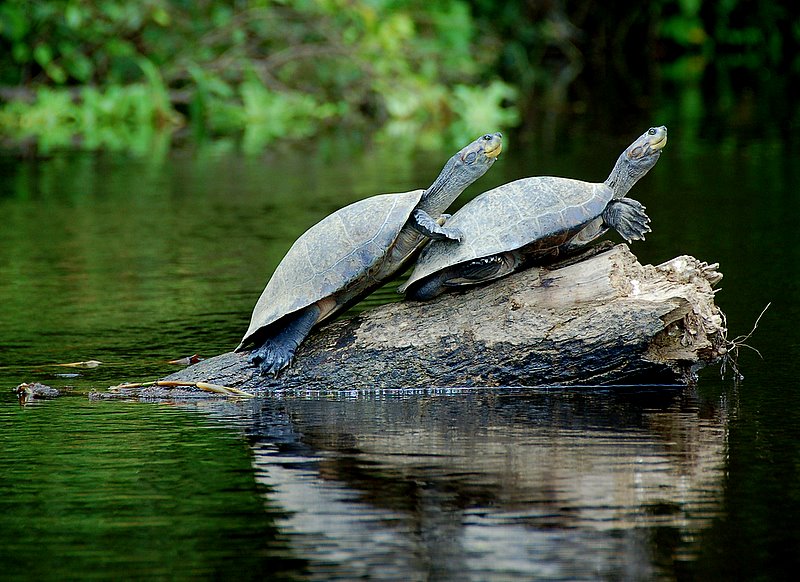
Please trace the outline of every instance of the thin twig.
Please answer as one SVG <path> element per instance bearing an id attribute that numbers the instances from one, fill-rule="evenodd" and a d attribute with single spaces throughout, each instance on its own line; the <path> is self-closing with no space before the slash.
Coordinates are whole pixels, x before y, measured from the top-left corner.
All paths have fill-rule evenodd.
<path id="1" fill-rule="evenodd" d="M 203 382 L 177 381 L 158 380 L 147 382 L 122 384 L 110 387 L 109 391 L 115 391 L 156 386 L 161 387 L 173 388 L 180 387 L 193 387 L 202 390 L 228 396 L 241 396 L 255 399 L 255 395 L 236 388 Z"/>
<path id="2" fill-rule="evenodd" d="M 750 332 L 745 335 L 740 335 L 731 340 L 726 340 L 727 348 L 727 352 L 723 358 L 720 370 L 722 378 L 724 378 L 729 363 L 734 374 L 734 381 L 737 382 L 744 378 L 738 366 L 739 348 L 745 347 L 755 352 L 759 357 L 763 359 L 761 352 L 756 348 L 746 343 L 756 330 L 763 316 L 771 305 L 771 301 L 764 308 L 756 320 Z M 727 323 L 726 318 L 723 313 L 723 323 L 727 329 Z"/>
<path id="3" fill-rule="evenodd" d="M 770 301 L 764 308 L 756 320 L 751 331 L 747 334 L 743 336 L 738 336 L 731 341 L 732 344 L 739 345 L 744 345 L 744 342 L 750 338 L 757 328 L 760 321 L 765 313 L 771 305 Z"/>

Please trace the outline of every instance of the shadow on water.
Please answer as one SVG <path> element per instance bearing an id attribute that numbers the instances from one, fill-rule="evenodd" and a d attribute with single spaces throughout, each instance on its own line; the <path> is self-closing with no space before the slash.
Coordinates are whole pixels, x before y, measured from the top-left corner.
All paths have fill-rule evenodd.
<path id="1" fill-rule="evenodd" d="M 362 394 L 324 399 L 275 399 L 225 407 L 210 414 L 243 426 L 252 449 L 256 480 L 267 487 L 267 498 L 285 513 L 275 524 L 287 535 L 293 555 L 308 561 L 309 577 L 322 580 L 368 577 L 379 579 L 511 579 L 519 577 L 554 579 L 645 579 L 680 576 L 697 555 L 702 532 L 719 512 L 727 443 L 728 405 L 724 400 L 704 401 L 688 389 L 662 387 L 650 389 L 574 391 L 547 389 Z"/>

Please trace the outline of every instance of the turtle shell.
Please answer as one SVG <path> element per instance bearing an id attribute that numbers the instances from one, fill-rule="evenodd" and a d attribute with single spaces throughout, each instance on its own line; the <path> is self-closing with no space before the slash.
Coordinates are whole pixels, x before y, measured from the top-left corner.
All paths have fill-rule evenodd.
<path id="1" fill-rule="evenodd" d="M 472 260 L 526 247 L 526 251 L 548 250 L 560 246 L 600 216 L 613 196 L 612 190 L 604 184 L 557 177 L 530 177 L 511 182 L 481 194 L 458 210 L 447 222 L 447 226 L 460 229 L 464 235 L 462 241 L 433 240 L 424 248 L 409 279 L 399 290 L 403 293 L 412 284 L 444 269 Z"/>
<path id="2" fill-rule="evenodd" d="M 371 276 L 379 269 L 401 230 L 422 197 L 424 190 L 420 189 L 403 193 L 377 195 L 351 204 L 331 214 L 310 228 L 297 239 L 272 274 L 253 311 L 249 327 L 237 349 L 241 349 L 249 343 L 258 332 L 283 317 L 345 290 L 349 298 L 377 283 Z"/>

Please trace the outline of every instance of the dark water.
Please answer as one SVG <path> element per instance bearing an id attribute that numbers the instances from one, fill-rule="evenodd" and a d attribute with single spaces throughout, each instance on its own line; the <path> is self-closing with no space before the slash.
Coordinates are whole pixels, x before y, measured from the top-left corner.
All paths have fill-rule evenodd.
<path id="1" fill-rule="evenodd" d="M 513 178 L 546 173 L 602 181 L 622 148 L 650 125 L 669 125 L 671 140 L 656 168 L 634 190 L 653 219 L 653 234 L 632 248 L 643 263 L 660 263 L 682 253 L 720 264 L 725 278 L 717 302 L 727 314 L 731 337 L 747 333 L 766 304 L 772 303 L 749 342 L 762 356 L 743 348 L 738 364 L 746 379 L 738 385 L 709 368 L 695 389 L 583 390 L 544 389 L 355 394 L 346 391 L 316 398 L 193 405 L 87 402 L 85 392 L 125 381 L 152 379 L 173 369 L 167 360 L 196 353 L 209 356 L 235 347 L 270 271 L 300 231 L 343 204 L 371 194 L 424 187 L 451 152 L 406 152 L 339 139 L 247 157 L 211 147 L 144 159 L 71 152 L 36 161 L 0 155 L 0 558 L 2 577 L 39 579 L 136 577 L 178 578 L 447 580 L 592 579 L 788 579 L 800 566 L 800 391 L 796 378 L 800 248 L 795 238 L 800 177 L 797 145 L 783 138 L 717 127 L 712 133 L 666 106 L 658 118 L 637 120 L 618 135 L 594 135 L 589 127 L 554 133 L 524 146 L 509 135 L 507 153 L 466 197 Z M 22 381 L 39 381 L 73 392 L 65 398 L 20 407 L 9 391 Z M 55 365 L 91 359 L 104 363 L 93 370 Z M 390 288 L 371 298 L 367 306 L 393 299 Z"/>

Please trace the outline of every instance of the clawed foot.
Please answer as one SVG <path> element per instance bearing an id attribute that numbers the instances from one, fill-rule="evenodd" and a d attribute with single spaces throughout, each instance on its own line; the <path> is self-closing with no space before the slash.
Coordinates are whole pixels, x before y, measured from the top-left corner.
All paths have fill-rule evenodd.
<path id="1" fill-rule="evenodd" d="M 461 242 L 464 238 L 463 232 L 459 229 L 455 227 L 441 227 L 441 233 L 443 237 L 454 241 Z"/>
<path id="2" fill-rule="evenodd" d="M 414 220 L 411 224 L 412 227 L 423 235 L 435 240 L 447 239 L 452 240 L 459 241 L 463 240 L 463 234 L 460 229 L 453 227 L 445 227 L 443 225 L 449 217 L 449 215 L 442 215 L 437 219 L 432 218 L 429 214 L 420 209 L 416 209 L 412 215 Z"/>
<path id="3" fill-rule="evenodd" d="M 650 218 L 646 215 L 644 205 L 634 199 L 626 198 L 622 198 L 613 201 L 609 204 L 603 214 L 604 221 L 610 226 L 616 229 L 619 234 L 629 243 L 635 240 L 644 240 L 646 234 L 651 232 L 650 224 Z"/>
<path id="4" fill-rule="evenodd" d="M 645 235 L 652 231 L 649 225 L 649 218 L 647 222 L 639 221 L 632 221 L 629 225 L 629 230 L 622 235 L 628 243 L 632 243 L 634 241 L 645 240 Z"/>
<path id="5" fill-rule="evenodd" d="M 254 366 L 259 368 L 260 373 L 263 377 L 268 375 L 275 377 L 285 368 L 291 363 L 296 348 L 292 348 L 269 341 L 267 341 L 259 348 L 252 351 L 248 359 L 249 363 Z"/>
<path id="6" fill-rule="evenodd" d="M 630 213 L 625 216 L 627 231 L 624 235 L 628 243 L 638 240 L 645 240 L 645 234 L 652 232 L 649 225 L 651 221 L 649 217 L 645 214 L 645 206 L 630 198 L 630 202 L 636 210 Z"/>
<path id="7" fill-rule="evenodd" d="M 464 238 L 463 232 L 456 227 L 444 227 L 445 223 L 450 219 L 452 215 L 447 213 L 442 213 L 436 221 L 440 227 L 437 231 L 442 237 L 453 241 L 462 242 Z"/>

